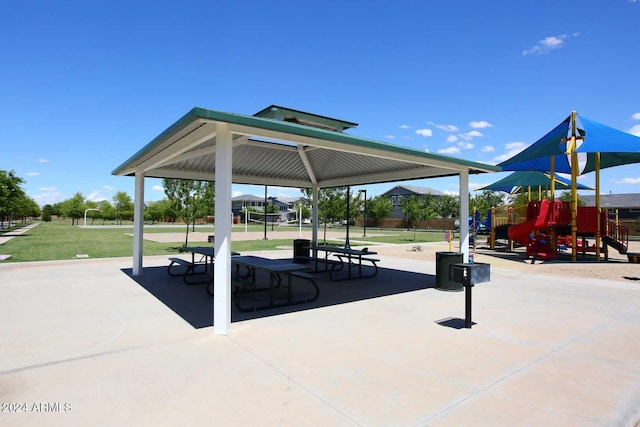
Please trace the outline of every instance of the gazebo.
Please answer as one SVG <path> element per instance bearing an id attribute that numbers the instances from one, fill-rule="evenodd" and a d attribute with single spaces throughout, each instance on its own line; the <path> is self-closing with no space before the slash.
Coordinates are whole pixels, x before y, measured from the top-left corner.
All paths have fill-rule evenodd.
<path id="1" fill-rule="evenodd" d="M 114 176 L 135 176 L 133 267 L 133 275 L 142 275 L 143 247 L 143 210 L 145 177 L 215 181 L 215 216 L 216 220 L 214 286 L 214 333 L 228 334 L 231 317 L 231 193 L 232 183 L 278 186 L 312 189 L 313 244 L 317 242 L 318 189 L 329 187 L 359 185 L 434 177 L 459 176 L 461 217 L 467 217 L 469 174 L 501 171 L 500 167 L 426 152 L 346 134 L 342 131 L 358 124 L 273 105 L 252 116 L 194 108 L 113 171 Z M 467 222 L 462 223 L 460 233 L 460 247 L 467 262 L 469 237 Z"/>

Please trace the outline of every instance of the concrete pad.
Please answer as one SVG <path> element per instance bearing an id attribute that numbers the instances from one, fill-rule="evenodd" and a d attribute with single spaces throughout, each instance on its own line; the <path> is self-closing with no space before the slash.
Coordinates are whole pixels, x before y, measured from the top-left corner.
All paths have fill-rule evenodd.
<path id="1" fill-rule="evenodd" d="M 0 414 L 0 426 L 89 425 L 365 425 L 370 426 L 476 425 L 635 425 L 640 419 L 640 289 L 636 283 L 525 274 L 495 267 L 491 272 L 491 282 L 473 287 L 473 329 L 457 329 L 437 323 L 443 318 L 464 318 L 464 292 L 443 292 L 434 288 L 435 263 L 381 255 L 381 272 L 375 279 L 338 282 L 320 279 L 321 297 L 313 304 L 249 315 L 234 312 L 231 334 L 217 337 L 203 319 L 212 314 L 212 300 L 201 285 L 190 287 L 166 274 L 167 257 L 145 257 L 145 274 L 141 279 L 129 277 L 132 259 L 93 259 L 0 265 L 0 329 L 3 343 L 0 355 L 0 402 L 25 404 L 26 412 L 18 412 L 15 405 Z M 290 256 L 290 250 L 256 254 L 273 257 Z"/>

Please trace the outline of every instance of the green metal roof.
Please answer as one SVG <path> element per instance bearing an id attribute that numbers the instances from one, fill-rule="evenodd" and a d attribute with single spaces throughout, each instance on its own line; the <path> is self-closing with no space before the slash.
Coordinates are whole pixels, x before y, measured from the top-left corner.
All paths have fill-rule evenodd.
<path id="1" fill-rule="evenodd" d="M 233 151 L 232 180 L 237 183 L 297 187 L 311 187 L 315 181 L 320 187 L 353 185 L 455 175 L 462 170 L 468 170 L 470 174 L 501 171 L 500 167 L 426 152 L 334 131 L 291 122 L 205 109 L 195 107 L 113 171 L 113 175 L 131 175 L 139 171 L 149 177 L 213 180 L 215 169 L 215 136 L 217 123 L 226 123 L 233 136 L 234 147 Z"/>

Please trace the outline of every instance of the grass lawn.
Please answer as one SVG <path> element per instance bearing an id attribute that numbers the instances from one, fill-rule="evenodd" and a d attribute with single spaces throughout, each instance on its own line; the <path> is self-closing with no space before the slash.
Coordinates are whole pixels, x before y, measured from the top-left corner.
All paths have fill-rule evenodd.
<path id="1" fill-rule="evenodd" d="M 0 246 L 0 254 L 10 254 L 11 258 L 0 263 L 75 259 L 77 254 L 85 254 L 92 258 L 126 257 L 132 256 L 133 248 L 132 227 L 84 228 L 71 225 L 69 219 L 41 223 L 24 234 L 15 237 Z M 444 232 L 418 232 L 399 230 L 371 230 L 371 234 L 385 234 L 372 237 L 362 237 L 362 228 L 353 228 L 351 234 L 351 241 L 392 244 L 420 243 L 444 240 Z M 273 238 L 268 240 L 232 241 L 232 250 L 240 252 L 270 250 L 293 246 L 291 239 L 281 239 Z M 144 255 L 170 255 L 179 253 L 183 242 L 160 243 L 144 240 Z M 145 226 L 145 232 L 168 232 L 185 231 L 185 227 L 156 225 L 152 227 Z M 214 233 L 213 226 L 196 226 L 197 231 Z M 235 226 L 233 232 L 244 232 L 244 227 Z M 345 242 L 331 241 L 326 243 L 339 245 Z M 262 229 L 254 225 L 251 231 L 257 231 Z M 321 230 L 319 232 L 319 241 L 323 243 Z"/>

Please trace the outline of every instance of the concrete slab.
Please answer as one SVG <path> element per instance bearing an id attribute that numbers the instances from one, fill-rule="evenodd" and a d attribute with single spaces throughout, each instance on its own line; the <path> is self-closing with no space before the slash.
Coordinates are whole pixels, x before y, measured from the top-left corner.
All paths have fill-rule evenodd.
<path id="1" fill-rule="evenodd" d="M 337 282 L 320 280 L 321 298 L 312 305 L 248 315 L 235 312 L 231 334 L 217 337 L 204 319 L 212 314 L 212 300 L 201 285 L 190 287 L 166 274 L 167 257 L 145 257 L 145 275 L 141 278 L 130 278 L 131 259 L 93 259 L 0 265 L 0 326 L 2 341 L 0 356 L 0 424 L 4 426 L 84 425 L 363 425 L 372 426 L 527 425 L 634 426 L 640 419 L 640 332 L 640 287 L 635 283 L 544 275 L 525 275 L 497 267 L 491 270 L 491 282 L 474 287 L 473 329 L 455 329 L 436 323 L 447 317 L 464 317 L 464 293 L 435 290 L 435 263 L 381 255 L 381 271 L 376 280 Z M 290 256 L 290 251 L 259 254 L 274 257 Z"/>

